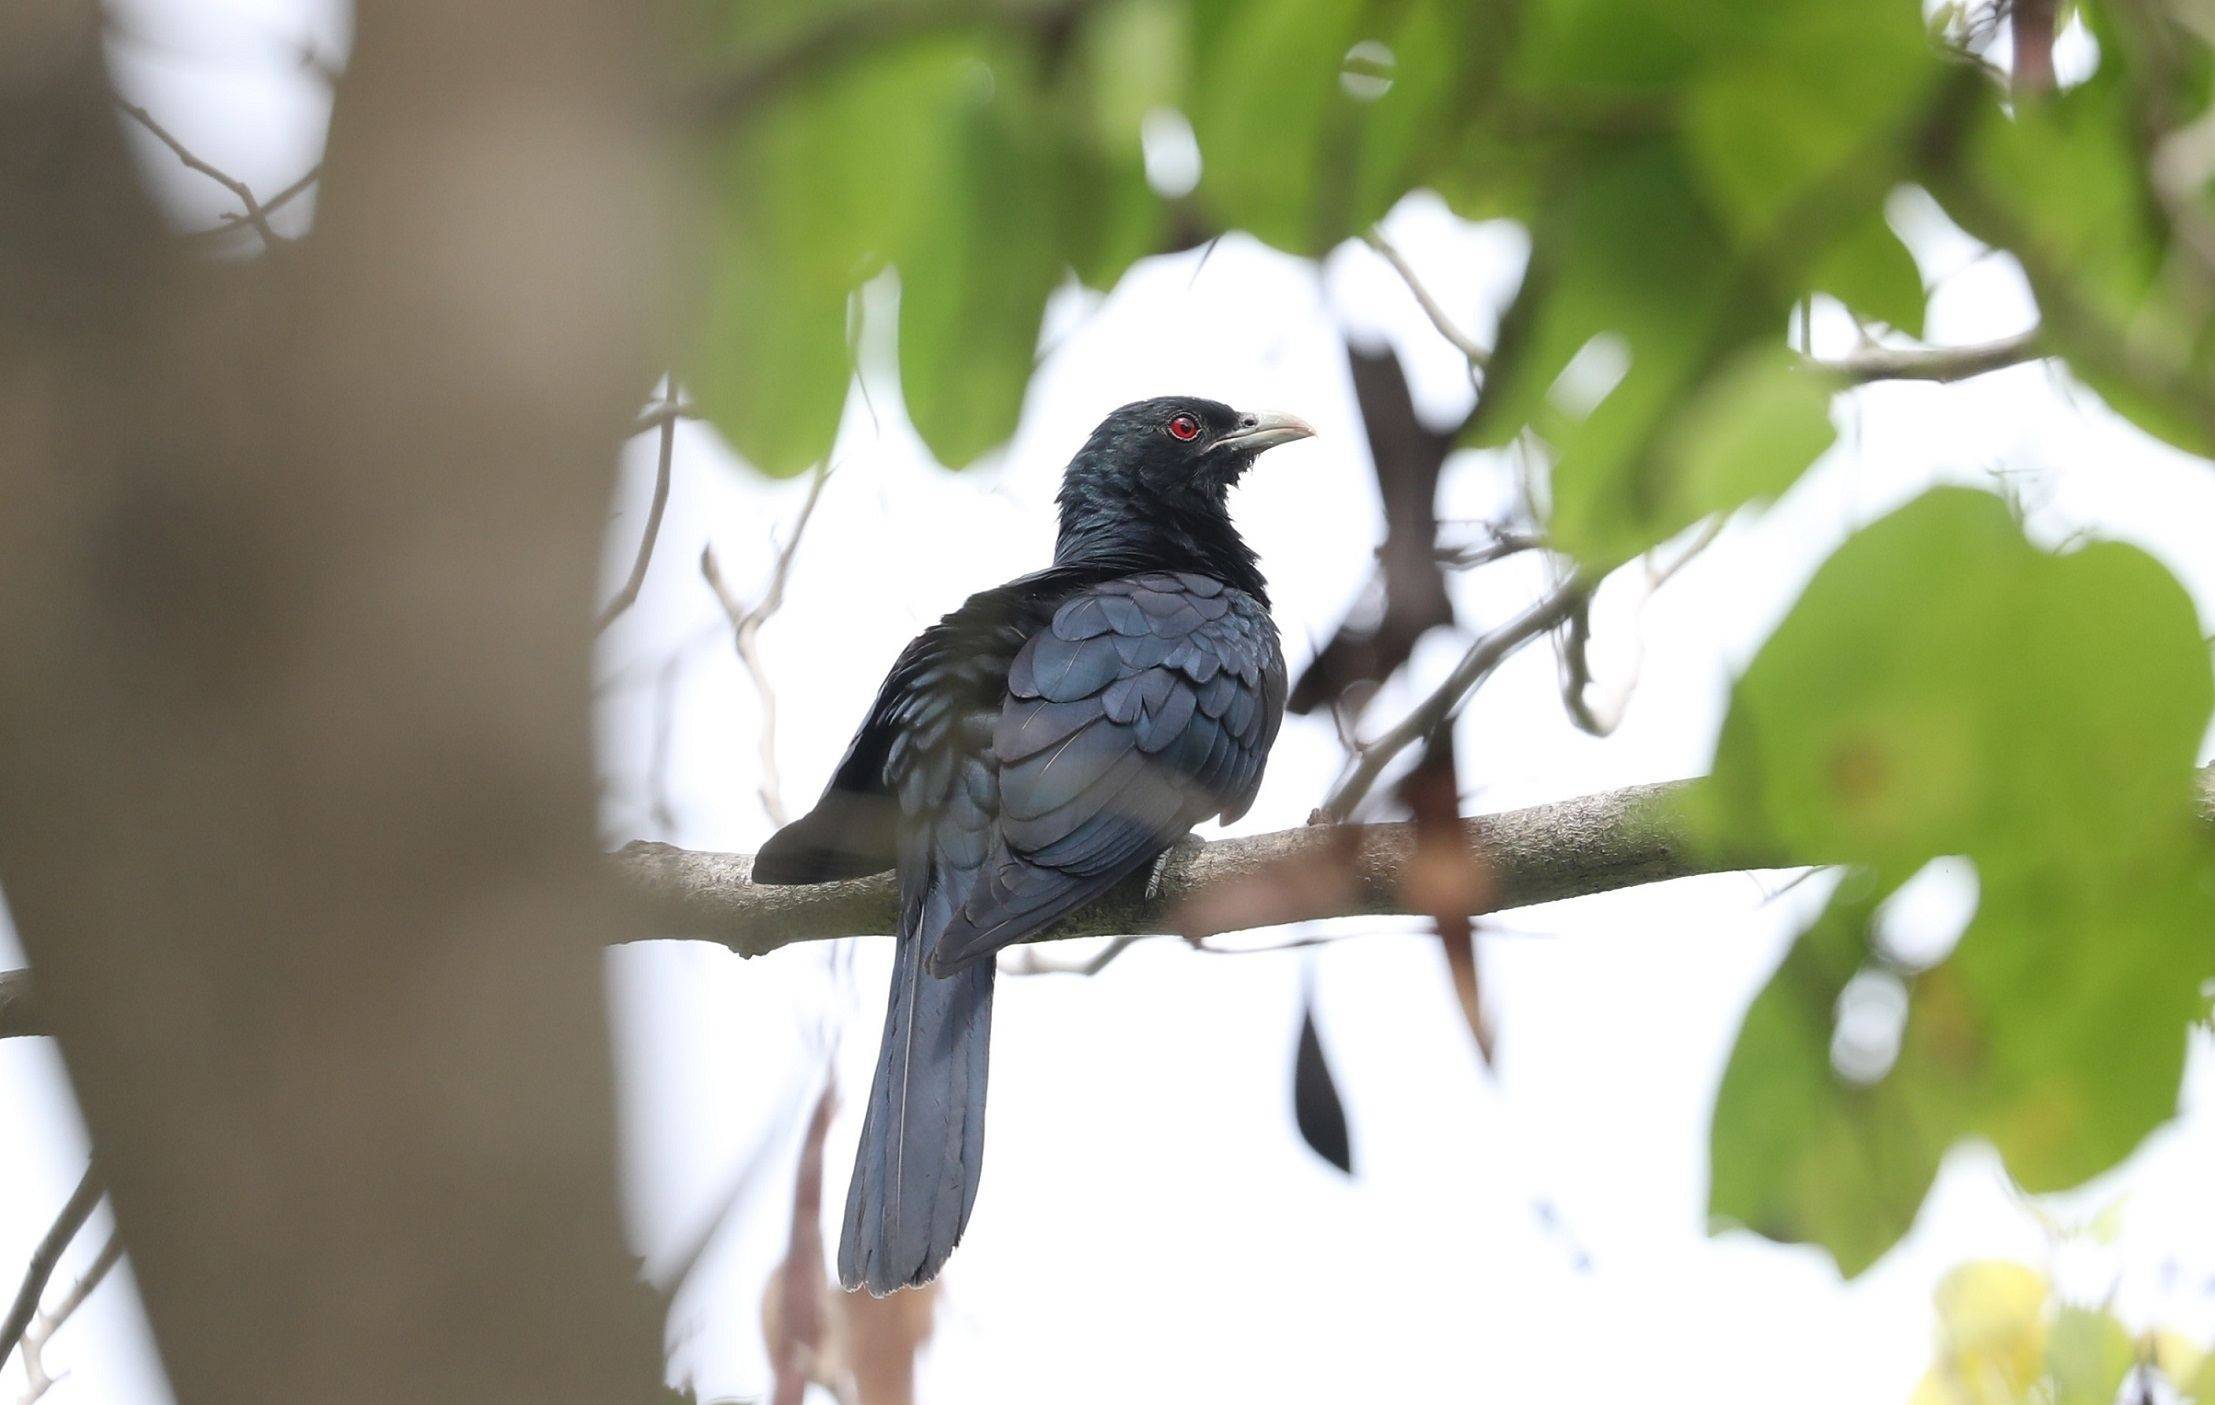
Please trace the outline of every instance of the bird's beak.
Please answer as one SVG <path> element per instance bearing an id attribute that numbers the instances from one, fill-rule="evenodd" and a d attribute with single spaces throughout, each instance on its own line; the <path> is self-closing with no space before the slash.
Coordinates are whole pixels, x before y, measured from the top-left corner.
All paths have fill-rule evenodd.
<path id="1" fill-rule="evenodd" d="M 1314 429 L 1298 417 L 1281 412 L 1252 412 L 1241 416 L 1237 428 L 1217 441 L 1217 448 L 1228 447 L 1237 452 L 1251 454 L 1313 436 Z"/>

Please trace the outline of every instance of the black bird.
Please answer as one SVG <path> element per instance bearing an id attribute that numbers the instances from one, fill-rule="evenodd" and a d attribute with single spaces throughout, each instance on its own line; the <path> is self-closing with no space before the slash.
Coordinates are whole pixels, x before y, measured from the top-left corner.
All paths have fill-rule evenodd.
<path id="1" fill-rule="evenodd" d="M 810 884 L 896 868 L 902 909 L 883 1040 L 848 1197 L 838 1263 L 842 1285 L 882 1294 L 932 1279 L 959 1240 L 973 1206 L 980 1170 L 995 951 L 1033 934 L 1157 859 L 1200 820 L 1238 818 L 1251 804 L 1282 716 L 1287 674 L 1257 560 L 1230 522 L 1227 493 L 1260 452 L 1313 434 L 1292 415 L 1239 412 L 1209 399 L 1174 397 L 1130 403 L 1105 418 L 1068 466 L 1059 495 L 1060 531 L 1052 566 L 971 597 L 903 650 L 815 809 L 776 834 L 755 858 L 754 881 Z"/>

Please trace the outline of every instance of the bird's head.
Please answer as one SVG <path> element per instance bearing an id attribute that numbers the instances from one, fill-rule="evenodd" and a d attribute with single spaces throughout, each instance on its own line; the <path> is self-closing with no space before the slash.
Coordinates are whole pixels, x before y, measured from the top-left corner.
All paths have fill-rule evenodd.
<path id="1" fill-rule="evenodd" d="M 1069 466 L 1068 479 L 1073 487 L 1080 479 L 1111 492 L 1119 488 L 1172 502 L 1194 496 L 1218 502 L 1262 451 L 1314 435 L 1311 427 L 1295 416 L 1274 412 L 1240 411 L 1215 400 L 1173 395 L 1123 405 L 1104 419 Z"/>
<path id="2" fill-rule="evenodd" d="M 1227 491 L 1267 449 L 1313 436 L 1313 428 L 1289 413 L 1240 411 L 1218 401 L 1176 395 L 1125 404 L 1102 421 L 1067 467 L 1060 494 L 1061 532 L 1055 559 L 1137 561 L 1172 569 L 1199 569 L 1263 596 L 1255 558 L 1229 523 Z"/>

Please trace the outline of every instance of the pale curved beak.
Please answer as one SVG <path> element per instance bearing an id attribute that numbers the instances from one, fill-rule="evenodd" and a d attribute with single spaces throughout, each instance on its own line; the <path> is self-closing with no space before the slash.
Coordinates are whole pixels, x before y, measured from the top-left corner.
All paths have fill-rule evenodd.
<path id="1" fill-rule="evenodd" d="M 1279 412 L 1249 412 L 1241 415 L 1237 428 L 1218 439 L 1215 448 L 1229 447 L 1238 452 L 1254 453 L 1314 436 L 1315 430 L 1297 416 Z"/>

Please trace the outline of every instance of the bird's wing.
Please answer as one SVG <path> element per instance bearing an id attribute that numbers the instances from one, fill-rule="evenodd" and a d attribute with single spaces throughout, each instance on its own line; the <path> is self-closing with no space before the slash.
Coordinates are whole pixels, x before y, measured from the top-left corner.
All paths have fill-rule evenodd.
<path id="1" fill-rule="evenodd" d="M 1282 714 L 1286 675 L 1274 627 L 1258 601 L 1211 578 L 1188 573 L 1150 573 L 1111 580 L 1076 593 L 1024 645 L 1011 666 L 992 747 L 1000 778 L 994 851 L 932 954 L 932 968 L 944 973 L 1039 930 L 1154 860 L 1196 823 L 1214 814 L 1234 820 L 1250 806 Z"/>
<path id="2" fill-rule="evenodd" d="M 754 883 L 807 884 L 865 875 L 896 867 L 901 806 L 893 791 L 900 773 L 919 767 L 935 771 L 952 766 L 948 737 L 957 717 L 1000 703 L 1010 660 L 1044 617 L 1038 601 L 1056 599 L 1086 576 L 1069 568 L 1049 568 L 978 594 L 909 643 L 897 660 L 814 809 L 771 837 L 756 856 L 751 875 Z M 942 789 L 946 777 L 933 774 Z"/>

